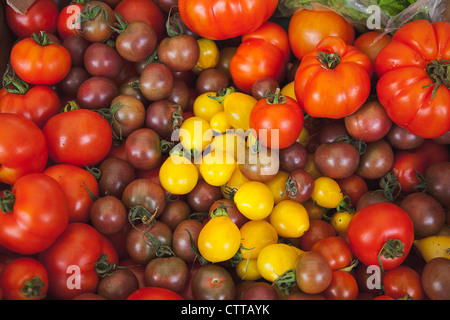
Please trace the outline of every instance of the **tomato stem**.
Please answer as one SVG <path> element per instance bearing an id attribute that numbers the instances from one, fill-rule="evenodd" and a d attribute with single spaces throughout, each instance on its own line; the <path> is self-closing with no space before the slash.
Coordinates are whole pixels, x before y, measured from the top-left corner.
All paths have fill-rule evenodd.
<path id="1" fill-rule="evenodd" d="M 281 93 L 281 89 L 279 88 L 277 88 L 274 94 L 271 90 L 268 90 L 265 95 L 267 104 L 271 105 L 274 104 L 284 104 L 286 101 L 286 96 L 282 95 Z"/>
<path id="2" fill-rule="evenodd" d="M 219 103 L 223 103 L 224 99 L 230 94 L 235 92 L 235 91 L 234 87 L 228 87 L 217 92 L 215 96 L 209 94 L 208 97 L 219 102 Z"/>
<path id="3" fill-rule="evenodd" d="M 273 281 L 272 285 L 275 285 L 287 295 L 289 295 L 291 291 L 296 284 L 296 273 L 295 269 L 289 269 L 279 276 Z"/>
<path id="4" fill-rule="evenodd" d="M 227 209 L 228 208 L 230 208 L 231 207 L 226 205 L 222 202 L 220 202 L 218 207 L 213 210 L 210 215 L 211 217 L 211 218 L 223 216 L 229 217 L 229 215 Z"/>
<path id="5" fill-rule="evenodd" d="M 33 33 L 31 37 L 33 39 L 37 42 L 36 43 L 42 46 L 46 46 L 54 43 L 56 42 L 53 42 L 45 31 L 40 31 L 40 33 L 39 34 Z"/>
<path id="6" fill-rule="evenodd" d="M 448 88 L 450 88 L 450 60 L 446 59 L 436 60 L 438 59 L 432 61 L 427 64 L 426 71 L 429 77 L 434 82 L 431 84 L 423 87 L 423 88 L 431 86 L 435 86 L 434 87 L 431 98 L 433 99 L 435 95 L 441 84 L 444 84 Z"/>
<path id="7" fill-rule="evenodd" d="M 30 299 L 32 298 L 41 299 L 45 298 L 46 295 L 41 294 L 45 284 L 40 277 L 36 276 L 26 281 L 25 282 L 21 290 L 21 294 L 27 298 Z"/>
<path id="8" fill-rule="evenodd" d="M 338 52 L 332 53 L 319 52 L 319 54 L 317 57 L 317 59 L 321 62 L 323 67 L 327 69 L 333 69 L 337 67 L 339 65 L 340 61 L 340 55 Z"/>
<path id="9" fill-rule="evenodd" d="M 67 112 L 80 109 L 80 108 L 75 100 L 70 100 L 61 110 L 61 112 Z"/>
<path id="10" fill-rule="evenodd" d="M 401 240 L 397 239 L 386 239 L 385 243 L 379 252 L 378 257 L 379 264 L 382 272 L 384 272 L 384 269 L 381 261 L 381 257 L 383 256 L 387 259 L 393 259 L 404 256 L 404 254 L 405 254 L 403 250 L 405 246 L 405 245 Z"/>
<path id="11" fill-rule="evenodd" d="M 13 193 L 9 190 L 4 190 L 2 196 L 0 196 L 0 210 L 4 213 L 9 213 L 13 211 L 15 202 L 15 197 Z"/>
<path id="12" fill-rule="evenodd" d="M 296 183 L 293 179 L 289 176 L 286 182 L 285 186 L 285 190 L 283 193 L 283 196 L 286 192 L 288 196 L 290 198 L 296 198 L 298 194 L 298 191 Z"/>
<path id="13" fill-rule="evenodd" d="M 385 196 L 388 200 L 392 202 L 398 197 L 401 192 L 401 185 L 397 177 L 394 173 L 390 172 L 383 176 L 380 180 L 380 186 Z"/>
<path id="14" fill-rule="evenodd" d="M 113 30 L 120 34 L 126 30 L 129 24 L 128 23 L 120 14 L 120 13 L 116 12 L 115 15 L 117 22 L 113 25 L 117 26 L 117 28 L 112 26 L 110 26 L 112 30 Z"/>
<path id="15" fill-rule="evenodd" d="M 167 34 L 169 37 L 173 37 L 178 36 L 184 34 L 184 31 L 183 26 L 181 22 L 179 12 L 174 12 L 176 13 L 172 15 L 172 9 L 177 6 L 172 6 L 169 11 L 168 16 L 168 18 L 165 25 L 166 27 Z"/>
<path id="16" fill-rule="evenodd" d="M 10 70 L 10 65 L 8 64 L 5 72 L 3 78 L 2 84 L 6 91 L 10 93 L 17 94 L 26 94 L 30 88 L 30 85 L 21 79 L 15 74 L 14 70 Z"/>
<path id="17" fill-rule="evenodd" d="M 347 212 L 352 213 L 354 210 L 351 203 L 351 198 L 347 195 L 346 194 L 338 205 L 337 204 L 336 211 L 339 212 Z"/>

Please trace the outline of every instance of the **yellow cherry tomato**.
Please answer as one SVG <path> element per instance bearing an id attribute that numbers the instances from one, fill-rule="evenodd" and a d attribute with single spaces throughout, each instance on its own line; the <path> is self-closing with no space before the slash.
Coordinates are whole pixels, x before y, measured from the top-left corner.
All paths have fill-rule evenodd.
<path id="1" fill-rule="evenodd" d="M 314 158 L 314 154 L 309 153 L 307 157 L 307 162 L 305 166 L 304 170 L 311 174 L 314 179 L 316 179 L 322 176 L 323 175 L 317 167 Z"/>
<path id="2" fill-rule="evenodd" d="M 331 218 L 330 224 L 333 227 L 337 234 L 344 232 L 346 232 L 349 224 L 354 215 L 355 214 L 348 211 L 341 211 L 343 212 L 336 211 Z"/>
<path id="3" fill-rule="evenodd" d="M 210 120 L 210 125 L 214 132 L 219 133 L 224 133 L 229 129 L 231 129 L 231 126 L 224 111 L 219 111 L 212 116 Z"/>
<path id="4" fill-rule="evenodd" d="M 226 184 L 230 178 L 236 166 L 236 163 L 233 155 L 225 152 L 220 151 L 218 152 L 213 152 L 209 153 L 203 157 L 199 166 L 199 170 L 201 175 L 205 181 L 209 184 L 213 186 L 221 186 Z"/>
<path id="5" fill-rule="evenodd" d="M 277 173 L 272 179 L 265 183 L 269 188 L 271 190 L 274 197 L 274 203 L 276 204 L 283 200 L 287 200 L 288 196 L 286 192 L 286 184 L 288 177 L 289 179 L 289 175 L 287 172 L 279 170 Z"/>
<path id="6" fill-rule="evenodd" d="M 219 56 L 220 54 L 219 50 L 215 41 L 210 39 L 204 38 L 198 38 L 197 41 L 200 49 L 200 53 L 198 61 L 195 67 L 202 70 L 210 68 L 214 68 L 217 64 L 219 60 Z"/>
<path id="7" fill-rule="evenodd" d="M 257 266 L 260 273 L 263 278 L 268 281 L 272 282 L 274 281 L 285 272 L 291 269 L 295 269 L 295 264 L 298 257 L 298 253 L 293 247 L 286 244 L 280 243 L 265 246 L 261 251 L 257 259 Z"/>
<path id="8" fill-rule="evenodd" d="M 234 201 L 239 211 L 246 217 L 251 220 L 257 220 L 264 219 L 269 216 L 273 208 L 274 204 L 274 199 L 271 191 L 268 186 L 261 182 L 257 181 L 250 181 L 241 185 L 236 192 L 234 196 Z"/>
<path id="9" fill-rule="evenodd" d="M 210 96 L 216 96 L 216 92 L 206 92 L 201 94 L 194 100 L 193 107 L 193 112 L 195 116 L 200 117 L 209 122 L 213 115 L 224 110 L 223 105 L 218 101 L 214 99 L 210 98 Z"/>
<path id="10" fill-rule="evenodd" d="M 232 258 L 238 251 L 240 247 L 240 241 L 241 237 L 239 229 L 233 221 L 228 216 L 222 215 L 224 216 L 216 216 L 210 219 L 203 227 L 200 231 L 197 241 L 198 241 L 198 250 L 202 257 L 213 263 L 226 261 Z"/>
<path id="11" fill-rule="evenodd" d="M 297 101 L 296 95 L 295 94 L 294 85 L 294 81 L 292 81 L 287 84 L 281 89 L 281 94 L 285 96 L 288 96 Z"/>
<path id="12" fill-rule="evenodd" d="M 225 152 L 230 154 L 237 160 L 238 153 L 243 153 L 245 150 L 245 139 L 238 134 L 233 132 L 222 134 L 214 136 L 212 141 L 209 147 L 211 152 L 218 151 Z"/>
<path id="13" fill-rule="evenodd" d="M 209 122 L 202 118 L 194 116 L 187 119 L 183 121 L 182 125 L 180 126 L 179 135 L 180 142 L 185 150 L 192 152 L 195 156 L 202 152 L 206 147 L 212 140 L 212 131 L 210 127 Z"/>
<path id="14" fill-rule="evenodd" d="M 297 238 L 301 236 L 309 229 L 310 223 L 308 214 L 306 210 L 302 204 L 293 200 L 284 200 L 275 205 L 270 215 L 270 222 L 274 227 L 279 235 L 286 238 Z"/>
<path id="15" fill-rule="evenodd" d="M 278 234 L 274 227 L 270 223 L 265 220 L 250 220 L 242 225 L 240 229 L 241 237 L 241 254 L 243 259 L 256 259 L 263 248 L 269 244 L 273 244 L 278 242 Z"/>
<path id="16" fill-rule="evenodd" d="M 187 194 L 194 189 L 198 181 L 199 175 L 197 167 L 188 159 L 180 155 L 172 154 L 162 164 L 159 171 L 159 179 L 162 186 L 166 191 L 172 194 L 181 195 Z"/>
<path id="17" fill-rule="evenodd" d="M 242 129 L 245 133 L 249 128 L 249 124 L 250 114 L 253 108 L 257 101 L 253 96 L 240 92 L 233 92 L 226 95 L 223 101 L 224 110 L 227 116 L 228 121 L 233 129 Z"/>
<path id="18" fill-rule="evenodd" d="M 261 279 L 261 275 L 257 267 L 257 260 L 255 259 L 244 259 L 237 264 L 236 268 L 236 272 L 240 279 L 245 280 L 252 281 L 256 280 Z"/>
<path id="19" fill-rule="evenodd" d="M 222 186 L 221 187 L 221 191 L 223 196 L 226 198 L 230 199 L 234 197 L 234 193 L 238 190 L 240 186 L 249 181 L 242 173 L 240 170 L 238 165 L 237 165 L 232 174 L 226 185 Z"/>
<path id="20" fill-rule="evenodd" d="M 309 142 L 309 138 L 310 138 L 308 129 L 304 126 L 303 126 L 302 130 L 298 138 L 297 137 L 297 142 L 298 142 L 304 147 L 306 147 L 307 146 Z"/>
<path id="21" fill-rule="evenodd" d="M 343 199 L 344 197 L 339 185 L 335 180 L 329 177 L 323 176 L 315 179 L 315 185 L 311 197 L 318 205 L 327 208 L 336 208 Z"/>

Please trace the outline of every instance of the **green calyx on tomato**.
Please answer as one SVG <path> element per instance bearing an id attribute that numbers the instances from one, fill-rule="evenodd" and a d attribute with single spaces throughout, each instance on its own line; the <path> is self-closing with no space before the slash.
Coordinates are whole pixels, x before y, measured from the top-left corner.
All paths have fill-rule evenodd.
<path id="1" fill-rule="evenodd" d="M 224 216 L 229 217 L 229 216 L 227 209 L 231 207 L 226 205 L 222 202 L 220 202 L 219 206 L 212 211 L 210 215 L 211 217 L 212 218 L 220 216 Z"/>
<path id="2" fill-rule="evenodd" d="M 449 90 L 450 86 L 450 60 L 446 59 L 442 59 L 440 60 L 433 60 L 427 64 L 426 71 L 429 78 L 433 80 L 434 83 L 427 86 L 435 86 L 432 93 L 432 100 L 441 84 L 444 84 Z"/>
<path id="3" fill-rule="evenodd" d="M 96 18 L 99 14 L 103 14 L 105 16 L 105 20 L 108 21 L 108 15 L 109 15 L 107 11 L 103 6 L 99 5 L 98 5 L 94 7 L 88 5 L 86 8 L 85 12 L 81 12 L 79 15 L 80 23 L 90 21 Z"/>
<path id="4" fill-rule="evenodd" d="M 319 54 L 317 57 L 317 58 L 322 64 L 325 68 L 329 69 L 333 69 L 337 67 L 337 66 L 340 62 L 340 55 L 338 52 L 332 53 L 319 52 Z"/>
<path id="5" fill-rule="evenodd" d="M 269 90 L 267 91 L 266 96 L 265 94 L 267 104 L 277 105 L 280 104 L 284 104 L 286 101 L 286 96 L 282 95 L 281 93 L 281 89 L 279 88 L 277 88 L 275 92 L 276 93 L 274 93 Z"/>
<path id="6" fill-rule="evenodd" d="M 34 298 L 37 299 L 41 299 L 45 297 L 45 296 L 46 295 L 42 296 L 42 291 L 45 286 L 45 284 L 39 276 L 36 276 L 26 281 L 25 282 L 21 290 L 21 294 L 30 299 Z"/>
<path id="7" fill-rule="evenodd" d="M 224 99 L 230 94 L 236 92 L 236 91 L 234 87 L 229 87 L 218 91 L 215 96 L 211 95 L 208 95 L 208 97 L 214 100 L 220 102 L 218 103 L 223 103 Z"/>
<path id="8" fill-rule="evenodd" d="M 26 82 L 19 78 L 14 72 L 10 72 L 10 65 L 8 65 L 5 73 L 3 77 L 3 81 L 2 84 L 6 91 L 13 94 L 20 94 L 24 95 L 25 94 L 29 91 L 30 87 L 30 85 Z"/>
<path id="9" fill-rule="evenodd" d="M 4 213 L 9 213 L 13 211 L 14 207 L 15 199 L 14 195 L 11 191 L 7 190 L 6 189 L 1 197 L 0 195 L 0 210 Z"/>
<path id="10" fill-rule="evenodd" d="M 32 39 L 36 41 L 36 43 L 42 46 L 47 46 L 47 45 L 55 43 L 55 42 L 52 41 L 46 32 L 42 31 L 39 34 L 33 33 L 31 37 Z"/>
<path id="11" fill-rule="evenodd" d="M 405 245 L 401 240 L 397 239 L 386 239 L 386 242 L 381 249 L 378 255 L 379 266 L 380 266 L 382 272 L 384 272 L 384 269 L 381 261 L 381 257 L 383 256 L 387 259 L 393 259 L 397 258 L 402 257 L 405 255 L 404 250 Z"/>

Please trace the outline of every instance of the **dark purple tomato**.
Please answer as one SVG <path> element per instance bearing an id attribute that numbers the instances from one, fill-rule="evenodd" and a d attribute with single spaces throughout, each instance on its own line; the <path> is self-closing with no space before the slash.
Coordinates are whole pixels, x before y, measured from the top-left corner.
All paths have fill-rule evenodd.
<path id="1" fill-rule="evenodd" d="M 82 37 L 75 35 L 71 35 L 62 41 L 62 46 L 66 48 L 69 52 L 71 56 L 71 63 L 72 67 L 84 67 L 84 55 L 87 48 L 89 47 L 90 43 Z"/>
<path id="2" fill-rule="evenodd" d="M 114 120 L 112 123 L 112 128 L 116 134 L 121 137 L 127 137 L 134 131 L 143 127 L 144 126 L 146 110 L 142 102 L 137 98 L 133 96 L 129 95 L 118 95 L 112 100 L 110 109 L 113 113 Z"/>
<path id="3" fill-rule="evenodd" d="M 279 83 L 275 79 L 267 77 L 264 77 L 259 79 L 255 81 L 251 89 L 251 94 L 254 98 L 258 100 L 266 98 L 267 93 L 270 92 L 275 93 L 276 89 L 279 88 Z"/>
<path id="4" fill-rule="evenodd" d="M 425 174 L 425 178 L 427 185 L 427 189 L 428 193 L 440 202 L 444 206 L 450 206 L 450 162 L 438 162 L 428 167 Z"/>
<path id="5" fill-rule="evenodd" d="M 188 86 L 184 81 L 180 79 L 174 78 L 173 86 L 171 91 L 167 99 L 168 100 L 172 102 L 183 110 L 186 110 L 189 104 L 190 100 L 190 94 L 191 94 L 190 90 Z"/>
<path id="6" fill-rule="evenodd" d="M 236 293 L 236 286 L 229 271 L 223 267 L 215 264 L 207 264 L 201 266 L 194 275 L 191 283 L 193 295 L 196 300 L 233 300 Z"/>
<path id="7" fill-rule="evenodd" d="M 109 300 L 125 300 L 130 294 L 139 289 L 139 283 L 137 278 L 135 274 L 131 271 L 126 268 L 118 268 L 116 267 L 111 274 L 101 277 L 99 281 L 97 290 L 97 294 Z"/>
<path id="8" fill-rule="evenodd" d="M 242 300 L 278 300 L 278 296 L 276 291 L 272 285 L 266 282 L 256 282 L 248 288 L 245 292 L 242 297 Z"/>
<path id="9" fill-rule="evenodd" d="M 171 229 L 171 230 L 175 230 L 178 224 L 187 219 L 188 219 L 191 213 L 191 209 L 185 200 L 179 199 L 175 199 L 177 200 L 172 200 L 167 202 L 164 210 L 158 218 L 161 221 L 167 224 Z"/>
<path id="10" fill-rule="evenodd" d="M 222 90 L 228 87 L 230 83 L 230 81 L 226 74 L 222 71 L 218 69 L 214 68 L 207 68 L 209 69 L 202 70 L 199 74 L 196 80 L 196 86 L 195 84 L 196 91 L 200 94 L 207 92 L 217 92 Z"/>
<path id="11" fill-rule="evenodd" d="M 190 207 L 193 212 L 208 212 L 213 203 L 218 200 L 222 198 L 222 193 L 220 187 L 216 186 L 209 185 L 205 180 L 199 180 L 193 190 L 186 195 L 186 200 Z"/>
<path id="12" fill-rule="evenodd" d="M 165 288 L 175 292 L 181 291 L 184 287 L 187 281 L 189 272 L 186 262 L 178 256 L 171 256 L 169 257 L 158 257 L 150 261 L 146 266 L 144 276 L 146 286 L 153 287 Z"/>
<path id="13" fill-rule="evenodd" d="M 390 144 L 383 139 L 377 141 L 369 142 L 365 151 L 363 155 L 361 155 L 359 165 L 356 171 L 356 173 L 365 179 L 378 179 L 382 177 L 390 171 L 394 163 L 394 152 Z"/>
<path id="14" fill-rule="evenodd" d="M 156 168 L 160 163 L 162 157 L 160 136 L 153 130 L 148 128 L 141 128 L 131 132 L 125 141 L 125 148 L 127 159 L 137 170 L 150 170 Z"/>
<path id="15" fill-rule="evenodd" d="M 289 198 L 295 201 L 299 202 L 303 202 L 309 199 L 314 189 L 315 184 L 315 180 L 312 175 L 308 172 L 302 169 L 297 169 L 289 173 L 288 179 L 286 183 L 286 191 Z"/>
<path id="16" fill-rule="evenodd" d="M 141 61 L 149 57 L 154 52 L 157 47 L 157 36 L 154 28 L 148 22 L 137 20 L 128 24 L 124 31 L 120 32 L 116 39 L 115 46 L 117 51 L 120 56 L 128 61 L 135 62 Z"/>
<path id="17" fill-rule="evenodd" d="M 421 281 L 423 288 L 424 292 L 429 299 L 434 300 L 450 300 L 450 292 L 448 289 L 450 286 L 450 260 L 443 257 L 439 257 L 431 260 L 426 264 L 421 274 Z"/>
<path id="18" fill-rule="evenodd" d="M 162 187 L 148 179 L 144 178 L 140 178 L 134 180 L 127 185 L 122 195 L 122 199 L 121 199 L 127 208 L 132 209 L 138 206 L 141 206 L 147 210 L 146 215 L 146 219 L 150 219 L 153 215 L 155 219 L 164 211 L 166 203 L 165 193 Z"/>
<path id="19" fill-rule="evenodd" d="M 410 132 L 406 129 L 397 125 L 398 124 L 393 124 L 390 130 L 386 136 L 386 140 L 391 144 L 394 149 L 413 149 L 420 146 L 425 140 L 424 138 L 415 135 Z"/>
<path id="20" fill-rule="evenodd" d="M 198 236 L 200 232 L 203 227 L 203 223 L 198 220 L 191 219 L 187 219 L 180 222 L 177 226 L 173 232 L 173 240 L 172 249 L 175 255 L 183 259 L 187 263 L 192 263 L 197 257 L 193 247 L 192 246 L 192 242 L 197 245 Z"/>
<path id="21" fill-rule="evenodd" d="M 183 119 L 183 112 L 181 109 L 181 107 L 166 99 L 156 101 L 152 102 L 146 109 L 145 122 L 145 127 L 149 128 L 153 130 L 159 134 L 161 138 L 165 139 L 169 139 L 174 131 L 180 127 L 182 123 Z"/>
<path id="22" fill-rule="evenodd" d="M 83 82 L 87 80 L 90 76 L 88 72 L 82 67 L 75 67 L 77 66 L 71 68 L 67 76 L 57 84 L 58 91 L 62 92 L 61 93 L 70 97 L 76 97 L 79 88 Z"/>
<path id="23" fill-rule="evenodd" d="M 77 101 L 80 107 L 86 109 L 96 109 L 109 108 L 112 101 L 118 94 L 118 88 L 114 81 L 108 78 L 99 76 L 92 76 L 83 82 L 80 86 L 77 93 Z"/>
<path id="24" fill-rule="evenodd" d="M 173 76 L 171 71 L 166 65 L 157 62 L 153 62 L 146 65 L 143 69 L 139 81 L 140 89 L 143 95 L 150 101 L 155 101 L 167 98 L 172 91 L 173 83 Z"/>
<path id="25" fill-rule="evenodd" d="M 81 11 L 81 34 L 84 39 L 90 42 L 103 42 L 108 40 L 111 36 L 113 32 L 111 26 L 114 26 L 115 22 L 115 15 L 113 10 L 108 4 L 101 1 L 88 1 L 83 7 Z"/>
<path id="26" fill-rule="evenodd" d="M 227 214 L 229 217 L 238 228 L 243 227 L 241 226 L 250 220 L 242 214 L 238 209 L 235 203 L 230 199 L 221 199 L 214 202 L 209 209 L 209 213 L 208 218 L 211 218 L 213 214 L 215 214 L 217 209 L 225 210 Z"/>
<path id="27" fill-rule="evenodd" d="M 84 57 L 84 66 L 86 70 L 93 76 L 101 76 L 113 79 L 118 76 L 123 66 L 123 59 L 117 52 L 114 48 L 102 42 L 94 42 L 86 49 Z"/>
<path id="28" fill-rule="evenodd" d="M 321 172 L 326 176 L 336 179 L 340 179 L 348 177 L 356 171 L 360 162 L 360 155 L 357 149 L 352 145 L 346 142 L 335 141 L 330 143 L 323 143 L 318 146 L 314 154 L 315 163 L 320 172 Z"/>
<path id="29" fill-rule="evenodd" d="M 101 197 L 94 201 L 90 211 L 90 222 L 100 233 L 105 234 L 111 234 L 119 232 L 125 225 L 128 221 L 128 212 L 125 206 L 121 200 L 114 196 L 106 195 L 108 196 Z"/>
<path id="30" fill-rule="evenodd" d="M 304 169 L 306 166 L 308 158 L 308 153 L 305 147 L 299 142 L 295 141 L 295 142 L 286 148 L 280 149 L 279 151 L 280 165 L 280 169 L 281 169 L 288 173 L 297 169 Z"/>
<path id="31" fill-rule="evenodd" d="M 101 174 L 99 181 L 99 187 L 100 195 L 103 196 L 107 195 L 114 196 L 121 199 L 123 191 L 127 185 L 131 182 L 136 179 L 136 171 L 134 167 L 128 162 L 122 159 L 113 157 L 108 157 L 102 161 L 99 167 Z"/>
<path id="32" fill-rule="evenodd" d="M 200 54 L 200 49 L 197 40 L 189 34 L 182 34 L 181 35 L 169 36 L 161 40 L 158 47 L 158 57 L 161 63 L 166 64 L 171 71 L 184 71 L 192 69 L 197 64 Z"/>

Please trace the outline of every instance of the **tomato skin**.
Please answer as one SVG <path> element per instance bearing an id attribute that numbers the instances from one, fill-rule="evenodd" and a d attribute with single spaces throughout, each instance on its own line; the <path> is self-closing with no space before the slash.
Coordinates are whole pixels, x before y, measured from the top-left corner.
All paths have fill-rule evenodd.
<path id="1" fill-rule="evenodd" d="M 144 287 L 137 290 L 130 295 L 126 300 L 184 300 L 181 296 L 174 292 L 168 289 L 155 287 Z"/>
<path id="2" fill-rule="evenodd" d="M 0 219 L 0 244 L 9 250 L 23 254 L 31 254 L 40 252 L 52 245 L 65 229 L 68 223 L 69 213 L 66 197 L 62 189 L 54 179 L 41 173 L 33 173 L 25 176 L 16 181 L 13 186 L 12 193 L 15 199 L 13 208 L 11 212 L 1 212 Z"/>
<path id="3" fill-rule="evenodd" d="M 57 24 L 58 10 L 56 3 L 52 0 L 36 0 L 33 4 L 27 11 L 25 14 L 21 14 L 15 11 L 11 6 L 7 5 L 5 14 L 8 25 L 13 33 L 17 35 L 20 38 L 30 37 L 34 33 L 38 33 L 41 31 L 52 33 L 56 31 Z"/>
<path id="4" fill-rule="evenodd" d="M 71 66 L 71 57 L 69 51 L 64 47 L 58 44 L 52 43 L 43 46 L 39 44 L 32 38 L 24 38 L 14 45 L 11 51 L 11 65 L 19 77 L 26 82 L 35 85 L 50 85 L 58 83 L 66 77 L 70 70 Z"/>
<path id="5" fill-rule="evenodd" d="M 21 115 L 10 113 L 0 113 L 0 135 L 2 138 L 0 142 L 0 182 L 8 184 L 13 184 L 22 176 L 32 173 L 38 173 L 43 171 L 47 163 L 48 155 L 48 149 L 45 137 L 42 131 L 35 123 Z"/>
<path id="6" fill-rule="evenodd" d="M 328 288 L 323 291 L 324 297 L 328 300 L 356 300 L 359 292 L 358 286 L 355 278 L 349 273 L 343 271 L 335 270 L 332 274 L 332 279 L 330 284 Z"/>
<path id="7" fill-rule="evenodd" d="M 60 112 L 61 106 L 60 98 L 54 90 L 46 86 L 34 86 L 24 94 L 13 93 L 9 93 L 2 97 L 0 97 L 0 113 L 17 113 L 23 115 L 37 124 L 42 129 L 48 119 Z"/>
<path id="8" fill-rule="evenodd" d="M 407 129 L 413 134 L 426 138 L 435 138 L 450 130 L 450 89 L 442 85 L 436 90 L 434 98 L 431 94 L 435 88 L 433 80 L 427 75 L 427 67 L 433 61 L 450 59 L 450 49 L 448 45 L 450 30 L 450 23 L 444 21 L 432 23 L 422 20 L 417 20 L 406 24 L 396 32 L 391 41 L 379 53 L 374 62 L 374 67 L 379 79 L 377 83 L 377 92 L 380 103 L 384 106 L 389 116 L 396 124 Z"/>
<path id="9" fill-rule="evenodd" d="M 26 257 L 20 257 L 8 263 L 2 271 L 0 278 L 0 287 L 3 293 L 3 298 L 7 300 L 37 300 L 45 298 L 48 288 L 48 273 L 44 266 L 37 259 Z M 26 286 L 26 282 L 35 278 L 38 279 L 42 282 L 42 286 L 40 286 L 31 292 L 29 292 L 30 296 L 22 292 L 22 289 Z"/>
<path id="10" fill-rule="evenodd" d="M 107 263 L 118 263 L 117 254 L 107 239 L 99 233 L 96 229 L 89 225 L 84 223 L 71 223 L 51 247 L 39 254 L 38 259 L 47 269 L 49 276 L 49 288 L 48 292 L 50 297 L 61 300 L 68 300 L 82 293 L 89 292 L 96 293 L 99 277 L 94 268 L 94 263 L 98 261 L 99 257 L 105 252 L 108 256 Z"/>
<path id="11" fill-rule="evenodd" d="M 353 217 L 350 222 L 347 231 L 348 240 L 353 253 L 364 265 L 377 265 L 386 270 L 394 268 L 401 264 L 407 256 L 410 250 L 414 240 L 414 231 L 412 222 L 408 214 L 402 209 L 394 204 L 386 202 L 371 204 L 358 211 Z M 384 254 L 380 254 L 381 267 L 377 258 L 386 241 L 395 239 L 401 241 L 404 246 L 401 250 L 404 254 L 391 258 L 386 258 Z"/>
<path id="12" fill-rule="evenodd" d="M 386 272 L 383 279 L 383 284 L 385 295 L 389 296 L 394 299 L 411 298 L 415 300 L 421 300 L 425 297 L 422 285 L 421 278 L 418 272 L 411 268 L 407 266 L 399 266 Z"/>
<path id="13" fill-rule="evenodd" d="M 322 117 L 338 119 L 352 114 L 362 106 L 369 96 L 371 87 L 372 64 L 369 58 L 354 47 L 345 43 L 342 39 L 335 37 L 325 37 L 317 46 L 315 50 L 310 52 L 304 56 L 296 72 L 294 89 L 298 102 L 311 117 Z M 327 54 L 333 54 L 338 53 L 340 57 L 336 67 L 330 67 L 323 63 L 318 58 L 321 52 Z"/>
<path id="14" fill-rule="evenodd" d="M 106 119 L 94 111 L 86 109 L 78 109 L 71 111 L 60 113 L 48 120 L 43 129 L 45 135 L 47 139 L 49 153 L 49 157 L 57 163 L 61 163 L 72 164 L 78 166 L 92 166 L 104 159 L 110 150 L 112 143 L 112 130 L 110 125 Z"/>
<path id="15" fill-rule="evenodd" d="M 349 246 L 347 242 L 343 238 L 336 236 L 321 239 L 315 243 L 311 249 L 311 251 L 316 251 L 323 255 L 329 263 L 332 270 L 337 270 L 346 267 L 350 265 L 352 261 L 353 255 Z"/>
<path id="16" fill-rule="evenodd" d="M 66 6 L 60 11 L 58 16 L 57 23 L 57 30 L 59 37 L 63 40 L 70 36 L 74 34 L 80 35 L 79 29 L 75 23 L 76 18 L 78 13 L 80 13 L 83 6 L 81 3 L 74 3 Z"/>
<path id="17" fill-rule="evenodd" d="M 206 0 L 181 0 L 177 2 L 180 15 L 182 20 L 190 30 L 203 37 L 215 40 L 223 40 L 239 36 L 255 30 L 268 20 L 275 10 L 278 2 L 274 0 L 259 0 L 255 1 L 241 0 L 216 0 L 212 1 Z M 245 19 L 241 18 L 245 15 Z"/>

